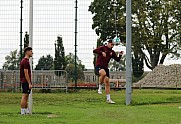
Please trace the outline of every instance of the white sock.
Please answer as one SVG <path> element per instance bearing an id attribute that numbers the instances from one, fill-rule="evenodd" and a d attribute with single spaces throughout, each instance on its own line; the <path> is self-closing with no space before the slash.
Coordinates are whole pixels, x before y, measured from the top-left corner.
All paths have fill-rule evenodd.
<path id="1" fill-rule="evenodd" d="M 99 85 L 99 90 L 102 90 L 102 85 Z"/>
<path id="2" fill-rule="evenodd" d="M 107 96 L 107 100 L 110 100 L 110 94 L 105 95 Z"/>
<path id="3" fill-rule="evenodd" d="M 29 114 L 29 109 L 27 107 L 25 110 L 26 115 L 27 114 Z"/>
<path id="4" fill-rule="evenodd" d="M 25 108 L 21 108 L 21 114 L 25 114 L 26 109 Z"/>

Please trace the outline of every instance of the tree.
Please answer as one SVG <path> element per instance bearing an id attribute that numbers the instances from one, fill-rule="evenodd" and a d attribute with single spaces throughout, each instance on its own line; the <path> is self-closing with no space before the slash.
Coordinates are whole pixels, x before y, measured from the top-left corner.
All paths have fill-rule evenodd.
<path id="1" fill-rule="evenodd" d="M 19 70 L 19 61 L 20 63 L 19 54 L 17 52 L 17 50 L 13 51 L 11 51 L 9 56 L 8 54 L 5 58 L 6 61 L 3 65 L 3 69 L 8 70 Z"/>
<path id="2" fill-rule="evenodd" d="M 134 9 L 133 12 L 135 16 L 133 23 L 134 40 L 133 41 L 134 49 L 136 48 L 139 53 L 144 55 L 143 57 L 148 68 L 153 69 L 159 64 L 157 63 L 163 64 L 165 59 L 168 54 L 171 54 L 173 58 L 174 57 L 179 57 L 180 55 L 178 51 L 179 49 L 180 51 L 180 41 L 179 37 L 181 34 L 179 31 L 178 27 L 181 23 L 181 20 L 178 19 L 176 15 L 178 14 L 178 9 L 174 9 L 178 7 L 179 0 L 164 0 L 160 1 L 156 0 L 148 0 L 145 2 L 143 0 L 139 1 L 134 1 L 136 2 L 132 5 L 138 9 Z M 146 51 L 149 53 L 149 57 L 143 52 Z M 138 46 L 138 40 L 142 45 Z M 135 34 L 140 34 L 138 35 Z"/>
<path id="3" fill-rule="evenodd" d="M 132 56 L 132 64 L 133 76 L 136 77 L 141 77 L 143 75 L 144 71 L 143 57 L 142 56 L 138 56 L 136 53 L 135 56 Z"/>
<path id="4" fill-rule="evenodd" d="M 66 66 L 65 59 L 65 54 L 64 50 L 63 41 L 61 36 L 58 36 L 55 44 L 55 54 L 54 65 L 54 69 L 57 70 L 64 70 Z M 55 74 L 59 76 L 60 76 L 63 74 L 56 71 Z"/>
<path id="5" fill-rule="evenodd" d="M 73 53 L 69 53 L 69 54 L 65 56 L 66 66 L 65 70 L 66 70 L 68 74 L 68 78 L 74 80 L 74 76 L 75 64 L 74 65 L 75 61 L 75 55 Z M 82 64 L 81 60 L 77 57 L 76 56 L 77 63 L 76 61 L 77 67 L 77 78 L 80 79 L 84 79 L 84 75 L 83 71 L 85 70 L 85 65 Z"/>
<path id="6" fill-rule="evenodd" d="M 8 54 L 5 58 L 6 61 L 3 65 L 3 69 L 10 70 L 18 70 L 19 68 L 20 63 L 22 58 L 21 57 L 21 51 L 18 52 L 16 49 L 15 51 L 11 51 L 9 56 Z M 29 46 L 29 34 L 28 36 L 27 31 L 24 38 L 24 48 Z M 25 55 L 23 51 L 23 53 L 23 58 Z"/>
<path id="7" fill-rule="evenodd" d="M 144 60 L 148 68 L 153 69 L 159 64 L 157 63 L 163 64 L 164 61 L 167 55 L 171 55 L 177 58 L 181 55 L 179 53 L 181 40 L 180 35 L 181 37 L 181 21 L 180 17 L 181 13 L 180 6 L 180 0 L 140 0 L 138 1 L 132 1 L 132 39 L 133 39 L 132 43 L 133 57 L 138 56 L 137 60 Z M 123 39 L 125 35 L 125 13 L 126 7 L 125 1 L 119 0 L 94 0 L 89 7 L 89 11 L 91 11 L 94 15 L 92 28 L 95 29 L 96 33 L 102 40 L 114 37 L 115 33 L 114 28 L 114 22 L 117 22 L 117 28 L 119 36 L 123 35 Z M 116 11 L 117 19 L 116 17 L 116 21 L 114 17 L 115 15 L 114 11 Z"/>
<path id="8" fill-rule="evenodd" d="M 50 55 L 45 56 L 47 57 L 43 56 L 38 60 L 38 64 L 36 66 L 35 70 L 52 70 L 53 68 L 53 57 Z"/>
<path id="9" fill-rule="evenodd" d="M 24 49 L 23 50 L 27 47 L 29 46 L 29 35 L 26 31 L 25 33 L 24 42 Z M 23 56 L 24 58 L 25 54 L 23 51 Z"/>
<path id="10" fill-rule="evenodd" d="M 29 45 L 29 35 L 26 31 L 25 33 L 24 42 L 24 48 L 28 47 Z"/>
<path id="11" fill-rule="evenodd" d="M 29 46 L 29 35 L 26 30 L 24 38 L 24 48 L 23 48 L 21 52 L 21 50 L 19 51 L 20 57 L 19 58 L 21 62 L 21 59 L 25 56 L 24 52 L 23 52 L 25 48 Z"/>
<path id="12" fill-rule="evenodd" d="M 75 65 L 73 64 L 68 64 L 65 69 L 65 70 L 68 74 L 68 79 L 73 81 L 72 82 L 74 81 L 74 75 Z M 81 66 L 79 64 L 77 67 L 77 79 L 82 80 L 84 79 L 84 74 Z"/>
<path id="13" fill-rule="evenodd" d="M 125 13 L 120 13 L 126 10 L 122 7 L 125 5 L 125 1 L 119 0 L 121 1 L 113 0 L 94 0 L 89 7 L 89 11 L 91 11 L 94 15 L 92 19 L 93 19 L 93 21 L 92 28 L 95 29 L 96 34 L 101 38 L 99 39 L 104 41 L 108 39 L 112 39 L 116 36 L 120 37 L 120 38 L 123 42 L 125 38 L 124 39 L 125 26 L 124 21 L 125 23 L 125 17 L 123 14 Z"/>

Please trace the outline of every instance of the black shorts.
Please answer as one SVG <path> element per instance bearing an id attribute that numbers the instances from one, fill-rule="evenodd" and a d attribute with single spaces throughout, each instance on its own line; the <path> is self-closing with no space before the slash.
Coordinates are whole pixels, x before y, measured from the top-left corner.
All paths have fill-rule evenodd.
<path id="1" fill-rule="evenodd" d="M 22 93 L 26 94 L 30 94 L 31 90 L 30 88 L 29 90 L 29 86 L 28 82 L 24 82 L 20 84 L 22 84 Z"/>
<path id="2" fill-rule="evenodd" d="M 106 73 L 106 76 L 109 77 L 110 76 L 109 73 L 109 69 L 104 67 L 98 66 L 96 66 L 95 69 L 95 74 L 98 75 L 99 75 L 99 70 L 104 69 Z"/>

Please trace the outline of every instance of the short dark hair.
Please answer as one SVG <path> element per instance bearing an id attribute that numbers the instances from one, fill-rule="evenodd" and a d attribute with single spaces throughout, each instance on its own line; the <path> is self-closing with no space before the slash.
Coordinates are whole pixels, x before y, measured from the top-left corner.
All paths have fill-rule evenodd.
<path id="1" fill-rule="evenodd" d="M 113 42 L 112 39 L 110 39 L 106 42 L 111 43 Z"/>
<path id="2" fill-rule="evenodd" d="M 32 47 L 27 47 L 24 49 L 24 53 L 26 53 L 26 51 L 28 51 L 32 50 Z"/>

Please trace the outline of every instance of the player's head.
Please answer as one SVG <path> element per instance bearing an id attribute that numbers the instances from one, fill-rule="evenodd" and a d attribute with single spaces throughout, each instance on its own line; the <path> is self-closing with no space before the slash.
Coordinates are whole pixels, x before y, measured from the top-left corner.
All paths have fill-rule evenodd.
<path id="1" fill-rule="evenodd" d="M 24 50 L 24 52 L 25 56 L 32 57 L 33 53 L 32 51 L 32 47 L 26 47 Z"/>
<path id="2" fill-rule="evenodd" d="M 112 49 L 114 46 L 113 42 L 110 38 L 110 40 L 108 40 L 107 47 Z"/>

